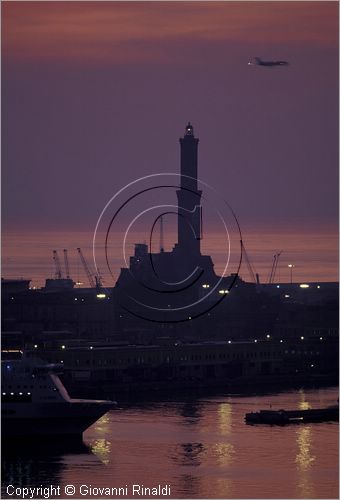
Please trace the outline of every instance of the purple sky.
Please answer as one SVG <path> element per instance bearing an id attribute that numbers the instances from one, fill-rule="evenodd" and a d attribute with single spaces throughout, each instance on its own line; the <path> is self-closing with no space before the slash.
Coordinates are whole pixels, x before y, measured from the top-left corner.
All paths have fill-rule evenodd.
<path id="1" fill-rule="evenodd" d="M 335 224 L 338 212 L 338 2 L 173 2 L 102 2 L 3 2 L 2 8 L 2 208 L 4 229 L 31 228 L 93 228 L 104 205 L 117 190 L 137 177 L 157 172 L 179 172 L 179 139 L 189 119 L 199 139 L 199 174 L 201 179 L 216 187 L 233 207 L 242 224 Z M 252 56 L 288 60 L 291 66 L 271 68 L 247 66 Z"/>

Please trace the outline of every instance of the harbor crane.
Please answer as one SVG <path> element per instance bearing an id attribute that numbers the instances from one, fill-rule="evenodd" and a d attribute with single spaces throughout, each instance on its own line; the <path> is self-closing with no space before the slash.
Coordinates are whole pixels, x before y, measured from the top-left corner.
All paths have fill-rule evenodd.
<path id="1" fill-rule="evenodd" d="M 248 255 L 243 242 L 241 239 L 241 245 L 242 255 L 244 256 L 247 266 L 250 277 L 254 283 L 259 284 L 260 284 L 259 275 L 259 274 L 255 272 L 253 266 L 252 266 Z"/>
<path id="2" fill-rule="evenodd" d="M 53 250 L 53 258 L 55 266 L 55 279 L 62 279 L 63 277 L 62 270 L 58 254 L 56 250 Z"/>
<path id="3" fill-rule="evenodd" d="M 89 282 L 91 287 L 94 288 L 100 289 L 102 285 L 101 284 L 101 277 L 98 275 L 93 275 L 90 270 L 85 258 L 80 248 L 77 248 L 81 261 L 87 276 Z"/>
<path id="4" fill-rule="evenodd" d="M 67 249 L 64 249 L 63 252 L 64 256 L 64 260 L 66 276 L 67 279 L 70 279 L 70 275 L 69 264 L 68 258 Z"/>
<path id="5" fill-rule="evenodd" d="M 270 284 L 274 283 L 275 276 L 278 264 L 279 258 L 282 253 L 282 250 L 278 252 L 273 256 L 273 261 L 272 266 L 268 280 L 269 285 Z"/>

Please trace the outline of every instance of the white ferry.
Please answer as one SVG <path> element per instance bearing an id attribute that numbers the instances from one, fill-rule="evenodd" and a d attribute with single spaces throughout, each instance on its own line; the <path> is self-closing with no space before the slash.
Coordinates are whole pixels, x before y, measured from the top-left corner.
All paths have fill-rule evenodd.
<path id="1" fill-rule="evenodd" d="M 29 358 L 24 358 L 20 360 L 6 360 L 1 362 L 2 378 L 1 382 L 2 400 L 2 438 L 16 438 L 40 436 L 51 436 L 80 437 L 85 430 L 117 404 L 111 401 L 78 399 L 71 399 L 57 374 L 62 372 L 62 365 L 44 363 L 40 360 Z"/>

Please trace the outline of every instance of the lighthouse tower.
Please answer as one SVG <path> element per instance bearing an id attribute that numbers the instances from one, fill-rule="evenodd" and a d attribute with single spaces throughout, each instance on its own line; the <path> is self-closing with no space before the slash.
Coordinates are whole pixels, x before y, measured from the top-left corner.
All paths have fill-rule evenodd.
<path id="1" fill-rule="evenodd" d="M 193 126 L 189 122 L 185 129 L 184 137 L 180 139 L 180 149 L 181 159 L 180 163 L 181 169 L 181 177 L 180 188 L 177 192 L 178 204 L 178 239 L 177 250 L 184 260 L 200 257 L 201 221 L 201 199 L 202 191 L 197 189 L 198 144 L 199 139 L 194 136 Z"/>

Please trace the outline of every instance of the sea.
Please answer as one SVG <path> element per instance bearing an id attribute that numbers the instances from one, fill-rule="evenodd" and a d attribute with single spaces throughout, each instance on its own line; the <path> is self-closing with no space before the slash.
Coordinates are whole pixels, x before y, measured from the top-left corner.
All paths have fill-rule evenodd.
<path id="1" fill-rule="evenodd" d="M 170 498 L 211 499 L 339 498 L 338 422 L 295 424 L 285 426 L 247 425 L 244 419 L 245 413 L 262 409 L 301 409 L 325 407 L 338 401 L 338 387 L 309 390 L 304 389 L 266 394 L 231 394 L 223 393 L 200 396 L 188 395 L 159 396 L 151 393 L 137 401 L 117 401 L 117 407 L 105 415 L 84 433 L 82 444 L 72 445 L 68 443 L 38 440 L 31 445 L 2 446 L 2 498 L 30 498 L 61 498 Z"/>
<path id="2" fill-rule="evenodd" d="M 110 265 L 109 272 L 104 252 L 105 233 L 98 233 L 93 250 L 93 230 L 29 230 L 27 228 L 19 230 L 2 230 L 2 277 L 7 278 L 23 278 L 31 280 L 31 288 L 44 286 L 46 278 L 53 278 L 56 271 L 52 251 L 58 251 L 62 269 L 65 275 L 63 250 L 67 249 L 71 276 L 80 288 L 89 286 L 85 271 L 80 261 L 76 247 L 81 248 L 91 272 L 94 272 L 95 264 L 100 272 L 104 286 L 109 287 L 114 286 L 121 268 L 129 266 L 129 256 L 133 255 L 135 242 L 149 242 L 149 235 L 144 232 L 133 233 L 130 240 L 122 244 L 122 232 L 114 232 L 109 240 L 108 258 Z M 338 265 L 339 261 L 338 246 L 338 228 L 333 226 L 316 226 L 312 228 L 299 225 L 287 228 L 267 226 L 246 227 L 243 231 L 243 243 L 254 272 L 258 272 L 261 283 L 267 283 L 272 268 L 274 255 L 280 253 L 274 281 L 277 283 L 292 281 L 296 283 L 338 281 Z M 215 272 L 219 275 L 228 275 L 237 271 L 246 282 L 253 280 L 244 257 L 240 268 L 240 253 L 239 234 L 231 238 L 230 256 L 226 247 L 225 237 L 221 232 L 205 231 L 205 235 L 201 243 L 202 253 L 213 258 Z M 164 235 L 164 249 L 170 252 L 177 239 L 177 232 L 166 231 Z M 157 251 L 157 243 L 152 251 Z"/>

